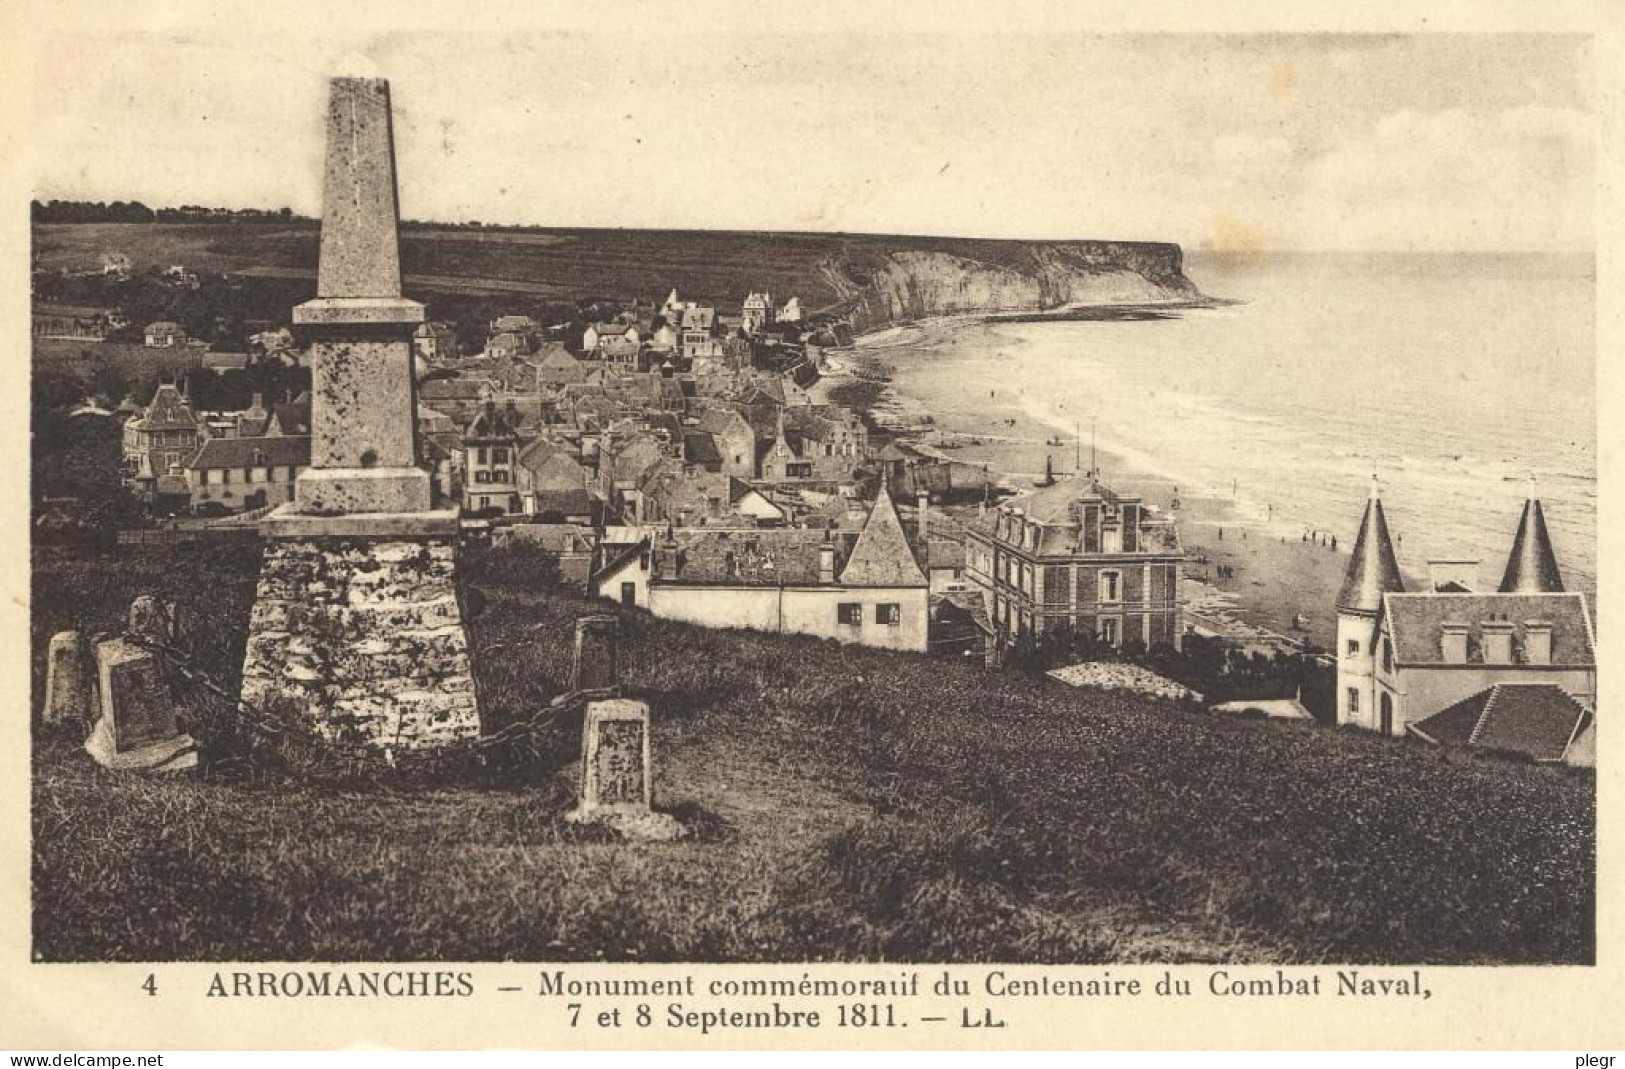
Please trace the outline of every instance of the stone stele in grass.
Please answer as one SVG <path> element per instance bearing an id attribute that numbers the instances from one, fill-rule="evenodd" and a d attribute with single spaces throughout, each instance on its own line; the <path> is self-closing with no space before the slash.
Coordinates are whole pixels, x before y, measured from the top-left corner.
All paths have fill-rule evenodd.
<path id="1" fill-rule="evenodd" d="M 572 681 L 572 692 L 593 692 L 610 696 L 619 683 L 619 660 L 618 655 L 619 619 L 607 613 L 581 617 L 576 620 Z"/>
<path id="2" fill-rule="evenodd" d="M 48 646 L 46 687 L 42 717 L 45 725 L 77 724 L 82 725 L 92 719 L 94 688 L 86 645 L 82 634 L 77 631 L 63 631 L 53 635 Z"/>
<path id="3" fill-rule="evenodd" d="M 120 637 L 99 643 L 97 653 L 101 712 L 84 747 L 104 767 L 119 770 L 173 772 L 194 768 L 198 760 L 194 739 L 179 732 L 174 699 L 156 655 Z"/>
<path id="4" fill-rule="evenodd" d="M 653 811 L 649 709 L 646 703 L 624 699 L 588 702 L 585 712 L 583 734 L 583 756 L 578 807 L 566 815 L 570 822 L 603 824 L 630 838 L 669 840 L 681 836 L 682 826 L 671 816 Z"/>
<path id="5" fill-rule="evenodd" d="M 173 645 L 179 637 L 178 610 L 175 603 L 147 593 L 133 599 L 128 614 L 126 631 L 129 635 L 163 645 Z"/>

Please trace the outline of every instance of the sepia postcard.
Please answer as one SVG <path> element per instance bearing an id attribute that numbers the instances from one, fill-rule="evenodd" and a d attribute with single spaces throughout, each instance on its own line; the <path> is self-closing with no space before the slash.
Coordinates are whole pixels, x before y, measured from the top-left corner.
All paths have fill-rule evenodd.
<path id="1" fill-rule="evenodd" d="M 1620 1048 L 1622 980 L 1618 704 L 1613 509 L 1621 320 L 1621 9 L 1607 4 L 1381 4 L 1364 11 L 885 3 L 790 10 L 721 2 L 471 7 L 149 3 L 8 10 L 5 301 L 29 406 L 14 398 L 7 497 L 10 630 L 0 1048 L 41 1051 L 231 1048 Z"/>

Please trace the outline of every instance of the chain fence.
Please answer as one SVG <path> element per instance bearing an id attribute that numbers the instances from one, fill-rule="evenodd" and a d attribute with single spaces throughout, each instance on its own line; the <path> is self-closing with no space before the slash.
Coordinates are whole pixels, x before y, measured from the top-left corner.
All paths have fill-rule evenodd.
<path id="1" fill-rule="evenodd" d="M 588 694 L 568 693 L 488 734 L 420 748 L 367 746 L 321 738 L 304 702 L 288 699 L 258 704 L 243 697 L 231 683 L 199 666 L 190 650 L 147 633 L 124 632 L 122 637 L 157 657 L 165 680 L 208 696 L 208 700 L 189 703 L 199 714 L 194 726 L 208 771 L 265 771 L 268 763 L 306 778 L 341 781 L 419 779 L 434 780 L 505 779 L 556 756 L 558 731 L 584 708 Z"/>

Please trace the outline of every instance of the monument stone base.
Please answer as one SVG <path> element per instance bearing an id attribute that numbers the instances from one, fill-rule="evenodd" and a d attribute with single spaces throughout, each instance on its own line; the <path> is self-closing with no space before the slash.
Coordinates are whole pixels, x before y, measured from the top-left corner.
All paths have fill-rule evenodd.
<path id="1" fill-rule="evenodd" d="M 454 568 L 454 514 L 427 513 L 401 519 L 392 535 L 366 517 L 313 517 L 272 515 L 247 642 L 241 694 L 248 707 L 292 718 L 316 739 L 353 748 L 395 751 L 425 750 L 479 737 L 480 724 L 467 641 L 457 596 Z M 443 533 L 445 515 L 451 515 L 450 531 Z"/>
<path id="2" fill-rule="evenodd" d="M 85 749 L 101 766 L 115 771 L 180 772 L 195 768 L 199 762 L 195 741 L 191 736 L 182 734 L 122 751 L 118 750 L 109 721 L 103 719 L 98 721 L 85 743 Z"/>
<path id="3" fill-rule="evenodd" d="M 375 467 L 371 468 L 345 468 L 309 469 L 299 474 L 296 483 L 297 507 L 306 514 L 422 514 L 431 508 L 430 474 L 416 467 Z"/>

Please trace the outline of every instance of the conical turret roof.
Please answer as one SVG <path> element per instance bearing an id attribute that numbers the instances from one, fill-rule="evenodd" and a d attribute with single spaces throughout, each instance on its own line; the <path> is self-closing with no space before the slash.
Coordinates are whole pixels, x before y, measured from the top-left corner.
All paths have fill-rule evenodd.
<path id="1" fill-rule="evenodd" d="M 1555 554 L 1549 536 L 1540 501 L 1532 495 L 1526 502 L 1500 587 L 1501 593 L 1556 593 L 1564 590 Z"/>
<path id="2" fill-rule="evenodd" d="M 840 584 L 848 586 L 926 586 L 927 581 L 916 560 L 888 491 L 882 484 L 875 503 L 840 576 Z"/>
<path id="3" fill-rule="evenodd" d="M 1374 613 L 1380 609 L 1383 593 L 1404 591 L 1404 585 L 1391 542 L 1381 502 L 1374 484 L 1357 537 L 1348 571 L 1336 603 L 1338 610 Z"/>

